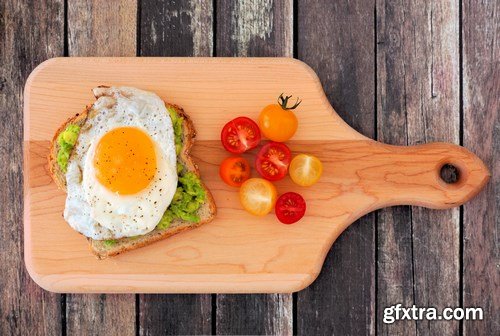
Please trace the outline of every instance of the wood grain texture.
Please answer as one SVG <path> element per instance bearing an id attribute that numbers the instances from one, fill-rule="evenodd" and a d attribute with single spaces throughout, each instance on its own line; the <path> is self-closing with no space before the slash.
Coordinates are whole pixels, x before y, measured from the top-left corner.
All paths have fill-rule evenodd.
<path id="1" fill-rule="evenodd" d="M 269 292 L 298 290 L 308 285 L 318 274 L 327 250 L 344 229 L 362 215 L 384 206 L 407 204 L 445 209 L 460 205 L 481 190 L 488 178 L 488 171 L 475 155 L 463 148 L 452 144 L 437 143 L 405 148 L 380 144 L 357 133 L 344 123 L 331 107 L 320 88 L 318 79 L 306 64 L 292 59 L 284 58 L 58 58 L 45 63 L 34 72 L 28 81 L 25 92 L 25 159 L 26 173 L 25 242 L 26 264 L 31 275 L 44 287 L 59 291 L 114 292 Z M 198 132 L 192 155 L 199 166 L 203 180 L 212 192 L 218 207 L 218 215 L 213 222 L 156 244 L 112 258 L 100 261 L 90 255 L 84 239 L 67 225 L 61 216 L 65 197 L 47 174 L 46 156 L 54 128 L 91 100 L 89 89 L 99 83 L 115 83 L 119 85 L 135 85 L 154 92 L 167 101 L 174 101 L 185 108 L 196 125 L 205 125 Z M 279 225 L 273 215 L 256 219 L 241 208 L 233 190 L 218 178 L 218 165 L 227 154 L 220 145 L 219 132 L 224 123 L 236 115 L 247 115 L 254 119 L 273 93 L 281 91 L 300 92 L 303 99 L 300 112 L 302 124 L 289 145 L 292 151 L 311 153 L 323 161 L 324 171 L 320 182 L 309 188 L 300 188 L 301 193 L 308 201 L 308 216 L 293 226 Z M 440 166 L 449 161 L 460 168 L 462 177 L 456 185 L 447 185 L 439 177 Z M 278 190 L 298 190 L 288 177 L 276 183 Z"/>
<path id="2" fill-rule="evenodd" d="M 217 0 L 217 32 L 216 36 L 217 56 L 265 56 L 272 57 L 293 56 L 293 5 L 291 0 L 260 0 L 256 1 L 248 0 L 235 1 L 227 0 Z"/>
<path id="3" fill-rule="evenodd" d="M 196 1 L 141 1 L 141 22 L 139 55 L 144 56 L 213 56 L 213 5 L 211 0 Z M 139 295 L 139 335 L 191 335 L 202 334 L 206 335 L 212 333 L 212 296 L 208 294 L 194 295 L 174 294 L 170 295 Z"/>
<path id="4" fill-rule="evenodd" d="M 139 335 L 208 335 L 212 334 L 212 299 L 210 295 L 184 294 L 160 295 L 154 294 L 148 295 L 140 295 L 139 318 Z"/>
<path id="5" fill-rule="evenodd" d="M 133 0 L 113 0 L 109 1 L 87 0 L 69 0 L 67 6 L 68 52 L 70 56 L 136 56 L 137 1 Z M 136 335 L 136 300 L 135 295 L 105 295 L 69 294 L 66 298 L 66 331 L 67 335 L 81 334 L 94 335 L 112 334 L 123 335 Z"/>
<path id="6" fill-rule="evenodd" d="M 381 141 L 401 145 L 412 145 L 433 141 L 459 142 L 460 115 L 459 78 L 459 9 L 456 1 L 395 3 L 381 0 L 377 2 L 377 67 L 378 137 Z M 380 211 L 378 218 L 379 226 L 378 267 L 378 332 L 385 334 L 459 334 L 459 321 L 402 321 L 390 325 L 382 322 L 384 308 L 399 303 L 408 306 L 415 304 L 420 307 L 430 306 L 442 309 L 447 306 L 459 306 L 459 269 L 460 225 L 458 208 L 441 212 L 420 208 L 399 207 Z"/>
<path id="7" fill-rule="evenodd" d="M 222 335 L 292 335 L 293 314 L 292 309 L 292 294 L 255 294 L 253 295 L 217 295 L 217 316 L 216 333 Z"/>
<path id="8" fill-rule="evenodd" d="M 298 11 L 298 57 L 311 65 L 318 74 L 331 104 L 346 122 L 363 134 L 370 137 L 374 137 L 374 76 L 373 3 L 369 1 L 308 1 L 300 0 Z M 375 334 L 375 229 L 374 214 L 369 214 L 350 226 L 336 242 L 329 253 L 319 278 L 308 288 L 298 293 L 297 312 L 297 333 L 307 335 L 329 335 L 333 334 L 350 335 Z"/>
<path id="9" fill-rule="evenodd" d="M 449 53 L 458 38 L 453 22 L 457 4 L 453 8 L 448 0 L 440 10 L 438 3 L 424 2 L 418 9 L 406 2 L 380 6 L 381 1 L 375 0 L 377 17 L 384 16 L 390 30 L 377 19 L 377 31 L 392 40 L 387 51 L 384 45 L 377 45 L 378 88 L 379 130 L 379 139 L 392 143 L 410 144 L 432 139 L 445 139 L 456 143 L 456 114 L 454 101 L 457 87 L 448 83 L 456 79 L 450 77 L 446 64 L 456 62 L 457 54 Z M 477 152 L 493 171 L 493 177 L 485 192 L 464 207 L 463 258 L 463 306 L 482 306 L 485 310 L 485 321 L 462 321 L 464 335 L 498 334 L 499 306 L 498 243 L 496 239 L 498 228 L 498 146 L 498 98 L 499 94 L 498 67 L 498 5 L 493 1 L 484 1 L 480 4 L 463 2 L 463 78 L 464 122 L 463 137 L 464 145 Z M 20 110 L 21 86 L 30 70 L 43 59 L 62 53 L 63 1 L 43 1 L 35 4 L 15 0 L 0 4 L 0 27 L 2 46 L 0 50 L 0 122 L 0 170 L 3 176 L 0 180 L 0 217 L 4 223 L 19 223 L 21 210 L 19 171 L 20 114 L 10 112 Z M 419 235 L 419 228 L 439 231 L 436 236 L 446 239 L 455 235 L 456 211 L 437 212 L 399 206 L 391 213 L 383 215 L 383 220 L 391 229 L 382 248 L 390 246 L 389 252 L 394 258 L 385 258 L 384 266 L 390 276 L 386 280 L 395 285 L 387 289 L 395 295 L 402 295 L 415 300 L 436 297 L 441 300 L 445 297 L 453 297 L 442 284 L 438 288 L 434 281 L 454 273 L 442 269 L 441 260 L 435 268 L 429 264 L 442 257 L 448 260 L 453 254 L 429 234 Z M 0 254 L 1 266 L 0 291 L 4 299 L 0 306 L 0 334 L 61 334 L 61 329 L 58 317 L 61 307 L 58 296 L 41 290 L 22 271 L 21 246 L 17 239 L 23 238 L 14 225 L 0 227 Z M 150 55 L 187 55 L 192 48 L 195 55 L 203 55 L 212 41 L 193 30 L 191 21 L 187 24 L 192 1 L 163 2 L 163 7 L 158 6 L 158 11 L 164 13 L 163 17 L 154 11 L 147 13 L 153 17 L 152 22 L 142 21 L 140 26 L 147 36 L 153 36 L 153 32 L 163 30 L 166 35 L 156 34 L 156 41 L 149 45 L 148 40 L 139 38 L 138 53 L 145 51 Z M 351 78 L 362 78 L 351 58 L 332 59 L 329 54 L 320 53 L 322 46 L 311 42 L 311 58 L 319 59 L 315 69 L 326 69 L 319 76 L 324 84 L 332 83 L 327 93 L 343 117 L 364 135 L 375 136 L 367 121 L 363 113 L 339 108 L 371 100 L 363 96 L 358 102 L 345 93 L 371 87 L 366 83 L 351 83 Z M 194 319 L 211 314 L 203 310 L 208 304 L 201 299 L 208 296 L 156 295 L 150 298 L 148 310 L 141 311 L 140 322 L 158 329 L 142 328 L 141 333 L 163 332 L 210 333 L 208 320 L 184 326 L 187 317 L 181 316 L 181 310 Z M 110 6 L 121 14 L 108 20 L 122 20 L 123 12 L 113 1 L 108 5 L 101 2 L 77 2 L 70 0 L 68 5 L 81 7 L 82 12 L 67 12 L 70 20 L 80 16 L 86 20 L 88 26 L 72 31 L 68 26 L 69 46 L 84 35 L 83 44 L 78 46 L 80 55 L 114 54 L 121 46 L 106 47 L 106 31 L 98 45 L 84 44 L 101 27 L 107 28 L 108 22 L 101 23 L 86 12 L 97 6 Z M 96 296 L 68 296 L 71 331 L 76 329 L 78 314 L 74 311 L 83 310 L 82 318 L 96 318 L 85 326 L 91 331 L 102 331 L 115 318 L 116 310 L 110 309 L 112 300 L 121 296 L 101 296 L 103 305 Z M 331 302 L 316 312 L 321 318 L 305 320 L 302 329 L 320 334 L 336 331 L 359 331 L 363 333 L 373 332 L 374 325 L 343 326 L 346 320 L 332 322 L 330 318 L 344 308 L 330 297 L 330 293 L 339 291 L 325 286 L 322 291 L 317 290 L 311 300 L 318 302 Z M 457 323 L 452 322 L 443 327 L 438 324 L 422 322 L 412 323 L 414 330 L 400 322 L 401 328 L 385 328 L 379 331 L 422 333 L 455 331 Z M 381 117 L 381 69 L 385 66 L 393 71 L 386 84 L 388 92 L 393 94 L 417 87 L 422 88 L 422 92 L 411 92 L 400 100 L 393 95 Z M 235 312 L 239 314 L 258 311 L 247 318 L 257 324 L 268 317 L 277 323 L 284 320 L 277 318 L 280 308 L 252 309 L 253 300 L 247 300 Z M 316 38 L 335 45 L 333 55 L 342 56 L 353 40 L 361 39 L 354 31 L 354 38 L 343 31 L 344 26 L 331 35 Z M 332 250 L 339 249 L 346 254 L 345 260 L 359 254 L 352 250 L 367 243 L 361 239 L 353 244 L 358 235 L 352 226 L 336 242 Z M 320 15 L 312 15 L 311 25 L 336 26 L 335 19 L 347 10 L 353 16 L 358 4 L 352 1 L 341 10 L 341 4 L 336 4 L 334 13 L 319 21 Z M 252 37 L 239 31 L 235 35 L 233 45 L 244 50 L 261 43 L 261 37 Z M 248 18 L 226 17 L 219 18 L 219 26 L 232 26 L 223 20 L 238 22 L 248 32 L 258 27 Z M 248 325 L 243 316 L 231 322 L 230 310 L 236 306 L 224 308 L 223 324 L 236 323 L 230 330 L 243 330 L 239 323 Z M 308 1 L 299 0 L 299 23 L 309 10 L 320 12 Z M 274 296 L 259 295 L 255 307 L 263 307 L 267 302 L 276 303 Z M 340 283 L 351 293 L 358 282 L 359 276 L 340 275 L 352 279 L 351 284 Z M 411 278 L 411 283 L 402 292 L 398 287 L 399 276 Z M 423 47 L 420 58 L 408 54 L 408 45 Z M 223 6 L 242 9 L 251 7 L 241 2 L 235 5 L 226 0 Z M 438 86 L 437 94 L 431 93 L 432 101 L 423 99 L 430 86 L 434 92 L 435 82 Z M 409 105 L 407 116 L 389 109 Z M 337 264 L 335 252 L 328 257 L 325 266 Z M 270 324 L 272 330 L 284 330 L 282 326 L 276 327 L 269 321 L 259 324 L 258 329 Z M 332 69 L 349 76 L 332 78 L 328 71 Z M 403 81 L 398 75 L 403 64 L 408 73 Z M 209 24 L 204 16 L 197 21 L 202 28 Z M 180 7 L 179 15 L 164 15 Z M 381 65 L 380 57 L 388 58 L 387 65 Z M 357 59 L 357 46 L 355 42 L 352 55 Z M 414 253 L 414 257 L 404 258 L 404 252 Z M 136 40 L 124 37 L 127 46 Z M 441 120 L 449 114 L 452 118 L 449 122 Z M 135 18 L 128 28 L 136 29 Z M 392 17 L 383 12 L 387 9 L 393 12 Z M 305 28 L 300 25 L 297 30 L 300 35 Z M 451 234 L 441 229 L 441 225 L 451 230 Z M 432 70 L 428 68 L 429 54 L 431 58 Z M 436 78 L 444 79 L 440 87 Z M 75 298 L 81 298 L 82 302 L 71 302 Z M 323 281 L 324 270 L 317 281 Z M 418 276 L 429 269 L 424 278 Z M 269 316 L 263 316 L 262 311 L 270 312 Z M 416 100 L 421 102 L 423 107 L 418 107 Z M 444 109 L 436 109 L 433 102 Z M 155 305 L 159 306 L 155 312 L 151 307 Z M 379 296 L 379 309 L 383 298 Z M 457 267 L 453 262 L 450 271 Z M 450 11 L 445 16 L 443 8 Z M 41 175 L 34 180 L 44 180 Z M 443 293 L 433 294 L 443 288 Z M 82 104 L 89 99 L 80 99 Z M 346 102 L 336 100 L 346 98 Z M 234 47 L 228 53 L 234 53 Z"/>
<path id="10" fill-rule="evenodd" d="M 293 56 L 293 5 L 291 0 L 266 0 L 252 1 L 248 0 L 240 1 L 220 0 L 215 2 L 217 7 L 217 32 L 216 51 L 218 56 Z M 293 333 L 293 297 L 289 294 L 279 294 L 275 295 L 218 295 L 216 302 L 217 311 L 216 318 L 216 333 L 221 334 L 244 334 L 289 335 Z"/>
<path id="11" fill-rule="evenodd" d="M 164 0 L 160 1 L 154 1 L 149 0 L 141 2 L 140 56 L 212 56 L 213 52 L 213 5 L 212 0 L 168 1 Z"/>
<path id="12" fill-rule="evenodd" d="M 23 260 L 23 238 L 21 226 L 22 221 L 23 201 L 22 191 L 23 159 L 22 139 L 23 135 L 22 116 L 23 96 L 22 92 L 25 80 L 35 66 L 46 59 L 63 54 L 64 16 L 64 1 L 40 1 L 33 3 L 26 1 L 1 1 L 0 6 L 0 171 L 0 295 L 0 335 L 56 335 L 61 333 L 61 322 L 60 295 L 46 292 L 32 281 L 26 271 Z"/>
<path id="13" fill-rule="evenodd" d="M 106 1 L 94 0 L 68 0 L 68 46 L 69 56 L 131 56 L 136 54 L 137 0 L 110 0 Z"/>
<path id="14" fill-rule="evenodd" d="M 463 17 L 462 35 L 463 39 L 463 107 L 464 121 L 463 144 L 478 153 L 492 171 L 492 178 L 484 192 L 463 208 L 464 225 L 463 242 L 463 306 L 482 307 L 484 311 L 484 321 L 463 321 L 464 335 L 492 335 L 500 333 L 500 251 L 499 247 L 500 221 L 500 127 L 499 108 L 500 86 L 500 46 L 498 42 L 500 38 L 500 10 L 498 1 L 468 2 L 462 1 Z"/>
<path id="15" fill-rule="evenodd" d="M 135 336 L 135 314 L 134 295 L 116 295 L 96 294 L 94 295 L 68 295 L 66 305 L 66 335 L 112 335 Z"/>

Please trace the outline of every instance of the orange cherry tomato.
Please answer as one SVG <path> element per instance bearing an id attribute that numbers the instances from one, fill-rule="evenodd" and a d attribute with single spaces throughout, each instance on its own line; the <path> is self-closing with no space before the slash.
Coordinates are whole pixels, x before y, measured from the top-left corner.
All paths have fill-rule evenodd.
<path id="1" fill-rule="evenodd" d="M 261 112 L 258 119 L 259 127 L 263 135 L 272 141 L 281 142 L 287 141 L 295 134 L 298 127 L 298 121 L 293 111 L 294 109 L 298 107 L 301 102 L 298 98 L 294 105 L 290 107 L 287 106 L 289 99 L 293 96 L 283 96 L 282 93 L 278 99 L 278 104 L 271 104 L 265 107 Z"/>
<path id="2" fill-rule="evenodd" d="M 242 185 L 245 181 L 249 179 L 250 175 L 250 166 L 247 160 L 241 157 L 228 157 L 221 163 L 219 171 L 220 176 L 225 183 L 229 185 L 234 187 L 238 187 Z"/>

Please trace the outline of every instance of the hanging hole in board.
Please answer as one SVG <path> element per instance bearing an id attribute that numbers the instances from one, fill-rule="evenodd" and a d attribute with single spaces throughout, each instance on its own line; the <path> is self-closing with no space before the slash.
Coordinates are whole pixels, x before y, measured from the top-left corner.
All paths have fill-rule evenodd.
<path id="1" fill-rule="evenodd" d="M 448 184 L 454 184 L 458 182 L 460 177 L 460 171 L 455 165 L 447 163 L 441 167 L 440 172 L 440 176 L 443 181 Z"/>

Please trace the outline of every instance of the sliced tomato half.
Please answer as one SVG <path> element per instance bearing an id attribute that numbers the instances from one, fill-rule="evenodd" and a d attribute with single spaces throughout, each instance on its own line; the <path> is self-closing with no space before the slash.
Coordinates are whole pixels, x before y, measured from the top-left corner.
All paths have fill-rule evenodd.
<path id="1" fill-rule="evenodd" d="M 237 117 L 226 124 L 221 131 L 221 141 L 224 148 L 231 153 L 239 154 L 247 151 L 259 145 L 261 138 L 261 134 L 258 126 L 252 119 L 245 117 Z"/>
<path id="2" fill-rule="evenodd" d="M 221 163 L 219 171 L 220 176 L 225 183 L 231 186 L 236 187 L 240 187 L 245 181 L 249 179 L 250 175 L 250 166 L 247 160 L 241 157 L 228 157 Z"/>
<path id="3" fill-rule="evenodd" d="M 261 176 L 266 179 L 272 181 L 280 180 L 286 176 L 291 159 L 291 153 L 289 148 L 285 144 L 276 142 L 267 142 L 260 150 L 257 155 L 255 165 L 256 169 Z"/>
<path id="4" fill-rule="evenodd" d="M 292 224 L 300 220 L 304 216 L 306 209 L 306 202 L 302 196 L 294 192 L 287 192 L 279 197 L 276 202 L 275 209 L 275 213 L 280 222 L 287 224 Z"/>

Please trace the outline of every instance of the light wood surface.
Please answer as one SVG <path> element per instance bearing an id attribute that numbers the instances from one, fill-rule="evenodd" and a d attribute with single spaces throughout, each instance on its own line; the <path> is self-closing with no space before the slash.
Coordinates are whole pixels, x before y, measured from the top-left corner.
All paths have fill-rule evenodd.
<path id="1" fill-rule="evenodd" d="M 116 58 L 58 58 L 42 63 L 29 77 L 25 89 L 24 155 L 25 159 L 25 259 L 28 270 L 37 283 L 48 290 L 72 292 L 287 292 L 302 289 L 313 281 L 320 271 L 326 252 L 344 229 L 356 219 L 372 210 L 398 204 L 411 204 L 443 209 L 460 205 L 477 194 L 487 181 L 490 172 L 477 157 L 465 149 L 455 145 L 438 143 L 405 148 L 380 144 L 354 131 L 342 121 L 330 106 L 313 71 L 303 63 L 292 59 Z M 100 84 L 134 86 L 155 92 L 167 101 L 181 105 L 193 119 L 198 135 L 193 154 L 200 167 L 203 179 L 213 193 L 219 210 L 216 220 L 195 230 L 183 233 L 156 244 L 103 261 L 96 260 L 89 252 L 85 238 L 71 229 L 62 218 L 65 194 L 57 189 L 47 173 L 46 159 L 49 141 L 60 124 L 94 100 L 89 89 Z M 236 190 L 224 185 L 217 176 L 218 165 L 227 155 L 218 141 L 221 128 L 227 120 L 239 115 L 256 118 L 261 108 L 271 102 L 281 91 L 299 96 L 304 100 L 297 114 L 300 121 L 299 131 L 289 144 L 294 153 L 305 152 L 318 156 L 324 164 L 324 175 L 318 184 L 309 188 L 296 187 L 288 178 L 277 183 L 278 192 L 299 191 L 309 204 L 306 216 L 299 223 L 288 226 L 279 224 L 273 215 L 258 219 L 244 212 L 238 203 Z M 448 185 L 439 178 L 439 170 L 444 163 L 454 164 L 460 171 L 459 182 Z"/>

